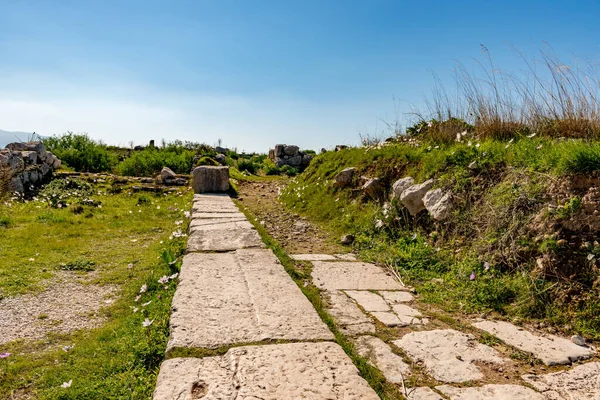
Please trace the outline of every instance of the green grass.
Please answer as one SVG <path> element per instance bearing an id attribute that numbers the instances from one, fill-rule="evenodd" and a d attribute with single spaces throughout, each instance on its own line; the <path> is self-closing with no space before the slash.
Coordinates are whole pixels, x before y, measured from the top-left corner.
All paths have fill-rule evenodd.
<path id="1" fill-rule="evenodd" d="M 185 246 L 185 238 L 169 238 L 176 229 L 187 230 L 187 223 L 182 212 L 190 208 L 192 194 L 185 192 L 164 196 L 130 195 L 127 190 L 115 195 L 105 194 L 107 186 L 94 186 L 93 200 L 102 206 L 84 206 L 84 213 L 74 214 L 66 207 L 57 209 L 39 201 L 21 202 L 12 200 L 0 210 L 0 215 L 10 215 L 11 225 L 1 228 L 0 255 L 4 261 L 0 266 L 0 292 L 3 297 L 29 293 L 34 294 L 44 288 L 45 282 L 61 269 L 87 275 L 94 268 L 92 284 L 114 286 L 120 290 L 115 302 L 102 308 L 99 314 L 107 320 L 101 327 L 67 334 L 53 334 L 39 342 L 17 341 L 0 346 L 0 351 L 12 353 L 9 357 L 0 360 L 0 399 L 20 394 L 42 399 L 146 399 L 151 397 L 160 363 L 163 359 L 169 332 L 168 328 L 169 312 L 176 281 L 171 280 L 166 286 L 158 283 L 158 279 L 178 271 Z M 138 302 L 134 301 L 144 283 L 147 287 Z M 60 386 L 71 379 L 73 384 L 68 390 Z M 147 328 L 141 324 L 147 318 L 154 322 Z M 75 345 L 68 353 L 61 348 L 68 345 Z M 150 199 L 137 204 L 142 196 Z M 141 309 L 134 313 L 133 306 Z"/>

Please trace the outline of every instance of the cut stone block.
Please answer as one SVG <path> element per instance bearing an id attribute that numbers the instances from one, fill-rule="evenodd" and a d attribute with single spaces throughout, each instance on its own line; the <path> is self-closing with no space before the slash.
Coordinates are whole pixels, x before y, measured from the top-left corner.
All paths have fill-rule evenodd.
<path id="1" fill-rule="evenodd" d="M 191 216 L 192 220 L 201 219 L 211 219 L 222 218 L 226 219 L 237 218 L 246 219 L 245 215 L 238 210 L 237 212 L 229 212 L 225 213 L 221 212 L 209 212 L 193 211 Z"/>
<path id="2" fill-rule="evenodd" d="M 385 325 L 391 327 L 399 326 L 403 325 L 403 322 L 399 319 L 397 315 L 391 312 L 372 312 L 371 315 L 372 315 L 378 320 Z"/>
<path id="3" fill-rule="evenodd" d="M 572 369 L 543 375 L 524 375 L 523 379 L 537 389 L 542 392 L 547 399 L 554 400 L 561 400 L 565 399 L 574 400 L 596 400 L 600 399 L 600 362 L 593 362 L 577 366 Z"/>
<path id="4" fill-rule="evenodd" d="M 422 314 L 417 310 L 407 305 L 403 304 L 395 304 L 392 308 L 398 317 L 401 322 L 400 326 L 416 325 L 425 324 L 429 322 L 426 318 L 422 318 Z"/>
<path id="5" fill-rule="evenodd" d="M 429 387 L 420 387 L 416 388 L 411 388 L 406 390 L 408 395 L 407 400 L 444 400 L 443 398 Z"/>
<path id="6" fill-rule="evenodd" d="M 377 294 L 367 291 L 362 291 L 346 290 L 346 294 L 357 302 L 362 308 L 368 312 L 385 312 L 390 311 L 390 307 L 385 301 L 382 297 Z"/>
<path id="7" fill-rule="evenodd" d="M 220 201 L 231 200 L 231 198 L 229 194 L 223 193 L 206 193 L 204 194 L 194 194 L 193 197 L 193 201 L 209 201 L 216 202 Z"/>
<path id="8" fill-rule="evenodd" d="M 229 251 L 252 248 L 262 248 L 266 247 L 257 231 L 253 229 L 239 229 L 235 228 L 229 229 L 204 230 L 196 230 L 192 231 L 188 239 L 187 248 L 188 252 L 209 251 L 214 251 L 218 252 Z"/>
<path id="9" fill-rule="evenodd" d="M 375 326 L 371 320 L 360 310 L 356 304 L 343 293 L 340 291 L 327 291 L 326 294 L 329 299 L 329 305 L 328 310 L 340 327 L 343 333 L 350 335 L 354 335 L 364 333 L 371 333 L 375 332 Z"/>
<path id="10" fill-rule="evenodd" d="M 242 216 L 242 217 L 218 218 L 210 218 L 196 219 L 192 219 L 190 223 L 190 227 L 196 226 L 202 226 L 215 225 L 232 223 L 239 222 L 248 222 L 246 218 Z M 251 227 L 253 226 L 250 224 Z"/>
<path id="11" fill-rule="evenodd" d="M 170 323 L 171 334 L 166 351 L 175 348 L 216 348 L 220 346 L 281 339 L 288 340 L 333 340 L 333 335 L 319 317 L 311 304 L 285 271 L 270 250 L 240 250 L 228 253 L 189 254 L 184 257 L 178 287 L 174 296 Z"/>
<path id="12" fill-rule="evenodd" d="M 192 173 L 192 185 L 195 193 L 212 193 L 225 192 L 229 190 L 229 167 L 223 166 L 199 166 L 194 169 Z"/>
<path id="13" fill-rule="evenodd" d="M 240 213 L 240 211 L 236 205 L 232 202 L 231 204 L 211 204 L 213 203 L 203 204 L 193 203 L 192 210 L 193 212 L 214 213 Z"/>
<path id="14" fill-rule="evenodd" d="M 232 348 L 224 356 L 201 358 L 176 358 L 165 361 L 161 366 L 154 395 L 154 400 L 180 400 L 263 399 L 268 400 L 291 399 L 316 400 L 328 399 L 333 400 L 379 400 L 377 394 L 371 389 L 339 345 L 332 343 L 295 343 L 263 346 L 253 346 Z"/>
<path id="15" fill-rule="evenodd" d="M 231 230 L 251 230 L 255 228 L 250 222 L 245 219 L 241 220 L 215 219 L 211 220 L 205 219 L 204 220 L 200 219 L 201 220 L 196 219 L 191 221 L 190 226 L 190 235 L 197 231 Z"/>
<path id="16" fill-rule="evenodd" d="M 379 338 L 372 336 L 362 336 L 356 339 L 356 349 L 361 356 L 370 360 L 371 363 L 381 371 L 389 382 L 398 384 L 402 384 L 410 372 L 409 366 L 405 363 L 401 357 L 394 353 L 388 345 Z"/>
<path id="17" fill-rule="evenodd" d="M 521 350 L 532 354 L 543 361 L 546 365 L 569 364 L 574 361 L 590 358 L 594 351 L 587 347 L 577 345 L 567 339 L 552 335 L 548 335 L 545 337 L 535 335 L 530 332 L 525 330 L 510 323 L 502 321 L 481 321 L 472 324 L 477 328 L 485 331 L 499 338 L 508 344 Z"/>
<path id="18" fill-rule="evenodd" d="M 321 289 L 332 290 L 401 290 L 404 288 L 393 276 L 374 264 L 358 262 L 332 262 L 314 261 L 313 266 L 312 275 L 314 284 Z"/>
<path id="19" fill-rule="evenodd" d="M 405 291 L 379 291 L 379 293 L 390 305 L 414 301 L 414 296 L 410 293 Z"/>
<path id="20" fill-rule="evenodd" d="M 334 257 L 340 260 L 345 261 L 356 261 L 357 259 L 355 255 L 355 254 L 350 253 L 347 253 L 343 254 L 334 254 Z"/>
<path id="21" fill-rule="evenodd" d="M 298 254 L 294 255 L 291 255 L 291 258 L 298 261 L 332 261 L 336 260 L 336 257 L 326 254 Z"/>
<path id="22" fill-rule="evenodd" d="M 490 384 L 479 387 L 458 388 L 446 385 L 435 387 L 437 389 L 452 400 L 533 400 L 545 400 L 544 396 L 527 387 L 509 384 Z"/>
<path id="23" fill-rule="evenodd" d="M 450 329 L 445 330 L 438 330 L 415 332 L 407 334 L 399 340 L 392 342 L 397 346 L 401 348 L 415 361 L 424 363 L 427 372 L 436 379 L 443 382 L 464 382 L 483 378 L 482 372 L 473 362 L 501 364 L 506 362 L 495 349 L 477 342 L 474 336 Z"/>

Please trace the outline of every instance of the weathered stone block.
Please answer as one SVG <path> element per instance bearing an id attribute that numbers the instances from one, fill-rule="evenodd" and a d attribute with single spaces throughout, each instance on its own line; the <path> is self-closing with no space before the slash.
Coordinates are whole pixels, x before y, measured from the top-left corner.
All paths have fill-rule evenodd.
<path id="1" fill-rule="evenodd" d="M 395 199 L 400 199 L 401 195 L 406 189 L 414 184 L 414 179 L 411 177 L 406 177 L 398 180 L 393 184 L 392 189 L 392 200 Z"/>
<path id="2" fill-rule="evenodd" d="M 346 168 L 336 175 L 335 180 L 335 185 L 339 187 L 345 187 L 351 184 L 353 178 L 356 171 L 356 168 L 352 167 L 350 168 Z"/>
<path id="3" fill-rule="evenodd" d="M 433 180 L 429 180 L 425 182 L 417 185 L 411 186 L 405 190 L 401 195 L 400 199 L 402 203 L 408 210 L 411 215 L 415 215 L 426 208 L 423 202 L 423 199 L 426 193 L 433 185 Z"/>
<path id="4" fill-rule="evenodd" d="M 229 167 L 223 166 L 199 166 L 193 170 L 192 175 L 194 193 L 225 192 L 229 190 Z"/>

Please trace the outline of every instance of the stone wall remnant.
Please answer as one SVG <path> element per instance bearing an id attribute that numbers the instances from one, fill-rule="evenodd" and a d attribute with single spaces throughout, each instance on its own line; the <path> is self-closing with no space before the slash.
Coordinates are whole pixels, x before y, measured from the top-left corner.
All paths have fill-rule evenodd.
<path id="1" fill-rule="evenodd" d="M 199 166 L 194 169 L 192 173 L 192 177 L 194 193 L 198 194 L 203 193 L 214 193 L 227 192 L 229 189 L 229 167 L 223 166 Z"/>
<path id="2" fill-rule="evenodd" d="M 282 167 L 286 165 L 301 169 L 307 168 L 313 156 L 302 151 L 300 151 L 299 147 L 295 145 L 276 144 L 274 148 L 269 150 L 269 159 L 273 161 L 277 167 Z"/>
<path id="3" fill-rule="evenodd" d="M 47 151 L 43 143 L 38 141 L 33 142 L 17 142 L 8 144 L 5 148 L 0 150 L 0 167 L 7 167 L 10 175 L 9 190 L 14 192 L 23 193 L 40 185 L 49 179 L 53 171 L 61 167 L 61 161 L 53 154 Z"/>

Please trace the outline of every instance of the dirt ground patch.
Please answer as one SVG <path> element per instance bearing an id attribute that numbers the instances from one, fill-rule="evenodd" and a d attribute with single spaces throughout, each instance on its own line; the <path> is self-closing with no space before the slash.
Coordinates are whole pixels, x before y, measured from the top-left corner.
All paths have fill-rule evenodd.
<path id="1" fill-rule="evenodd" d="M 104 321 L 98 312 L 101 307 L 112 303 L 116 291 L 115 287 L 86 284 L 84 280 L 90 277 L 83 278 L 74 273 L 62 272 L 56 274 L 48 284 L 46 290 L 40 293 L 11 297 L 0 299 L 0 313 L 2 320 L 0 327 L 0 345 L 19 339 L 30 340 L 38 340 L 43 338 L 49 333 L 66 333 L 80 329 L 97 327 Z"/>
<path id="2" fill-rule="evenodd" d="M 310 222 L 296 214 L 288 212 L 278 200 L 279 193 L 286 185 L 286 180 L 280 179 L 278 180 L 268 180 L 257 182 L 239 182 L 238 190 L 239 196 L 238 200 L 254 214 L 270 235 L 280 243 L 289 254 L 320 253 L 326 254 L 345 253 L 349 250 L 336 243 L 336 239 L 329 237 Z"/>

